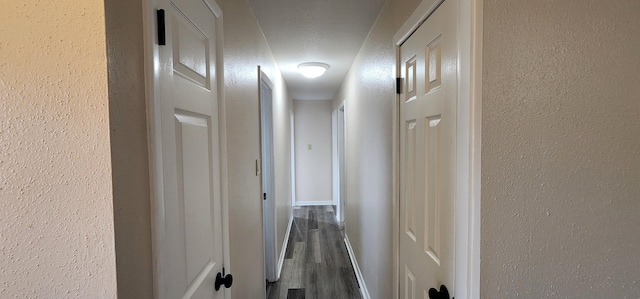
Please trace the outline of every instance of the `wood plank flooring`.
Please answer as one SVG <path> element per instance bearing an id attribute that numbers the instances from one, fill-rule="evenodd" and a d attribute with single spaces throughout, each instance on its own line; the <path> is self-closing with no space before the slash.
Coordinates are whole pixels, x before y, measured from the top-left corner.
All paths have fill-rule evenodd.
<path id="1" fill-rule="evenodd" d="M 267 284 L 267 299 L 324 299 L 361 298 L 359 287 L 343 238 L 342 226 L 337 222 L 333 206 L 306 206 L 294 209 L 294 219 L 290 234 L 281 276 L 278 282 Z"/>

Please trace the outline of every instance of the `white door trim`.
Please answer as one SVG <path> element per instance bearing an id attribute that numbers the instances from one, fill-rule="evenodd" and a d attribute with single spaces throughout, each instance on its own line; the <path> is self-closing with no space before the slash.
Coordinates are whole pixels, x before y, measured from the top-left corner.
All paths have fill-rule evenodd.
<path id="1" fill-rule="evenodd" d="M 158 0 L 143 0 L 143 9 L 145 80 L 147 115 L 147 123 L 150 134 L 148 134 L 151 195 L 152 247 L 154 298 L 160 298 L 160 284 L 163 279 L 160 275 L 165 275 L 167 266 L 162 258 L 165 249 L 161 246 L 166 237 L 164 218 L 164 195 L 162 159 L 162 136 L 160 123 L 161 115 L 160 97 L 161 91 L 159 77 L 157 72 L 159 55 L 159 47 L 157 39 L 157 23 L 156 10 L 158 6 Z M 227 161 L 226 104 L 224 89 L 224 58 L 223 53 L 224 45 L 223 12 L 215 0 L 201 0 L 216 16 L 216 62 L 218 101 L 218 114 L 220 165 L 220 180 L 222 207 L 223 261 L 224 266 L 227 273 L 231 273 L 229 247 L 228 190 Z M 223 288 L 224 298 L 231 298 L 231 288 Z"/>
<path id="2" fill-rule="evenodd" d="M 347 164 L 347 159 L 346 155 L 348 151 L 347 150 L 347 113 L 346 100 L 340 104 L 337 110 L 338 133 L 337 136 L 339 138 L 338 142 L 339 180 L 339 186 L 340 200 L 337 214 L 340 222 L 346 223 L 347 186 L 346 176 Z"/>
<path id="3" fill-rule="evenodd" d="M 339 157 L 341 158 L 340 162 L 340 182 L 339 180 L 340 188 L 340 221 L 346 224 L 346 215 L 347 193 L 348 188 L 346 179 L 347 179 L 346 173 L 348 160 L 346 156 L 348 152 L 347 131 L 347 107 L 346 100 L 342 102 L 342 103 L 338 109 L 338 116 L 339 130 L 338 137 L 342 139 L 339 144 L 342 144 L 342 148 L 339 147 L 338 152 Z M 340 129 L 340 124 L 342 125 Z M 340 133 L 341 130 L 342 136 Z"/>
<path id="4" fill-rule="evenodd" d="M 295 158 L 295 116 L 292 110 L 289 111 L 290 117 L 290 145 L 291 155 L 290 159 L 291 161 L 291 207 L 296 206 L 296 185 Z M 292 213 L 289 217 L 293 217 Z"/>
<path id="5" fill-rule="evenodd" d="M 333 203 L 336 207 L 335 216 L 339 222 L 345 222 L 346 190 L 346 174 L 342 172 L 346 169 L 346 127 L 345 100 L 332 112 L 332 172 L 333 178 L 332 182 L 333 188 Z M 342 144 L 342 152 L 340 146 Z"/>
<path id="6" fill-rule="evenodd" d="M 456 208 L 455 223 L 455 275 L 454 292 L 456 299 L 480 298 L 480 212 L 480 175 L 482 76 L 482 0 L 445 0 L 449 1 L 457 1 L 458 29 L 458 66 L 457 151 L 456 155 L 457 165 L 456 193 L 455 204 Z M 393 229 L 394 277 L 393 293 L 399 295 L 399 198 L 399 109 L 400 99 L 397 95 L 394 108 L 393 135 L 394 144 L 393 151 L 393 162 L 394 179 L 393 190 L 395 198 L 393 208 L 394 225 Z M 396 77 L 400 77 L 399 47 L 427 18 L 444 0 L 423 0 L 394 36 L 396 60 Z"/>
<path id="7" fill-rule="evenodd" d="M 332 144 L 331 142 L 332 150 L 332 186 L 333 206 L 339 207 L 340 200 L 339 185 L 339 175 L 338 146 L 338 127 L 337 129 L 338 121 L 338 108 L 332 112 Z M 341 221 L 338 211 L 336 211 L 337 220 Z"/>

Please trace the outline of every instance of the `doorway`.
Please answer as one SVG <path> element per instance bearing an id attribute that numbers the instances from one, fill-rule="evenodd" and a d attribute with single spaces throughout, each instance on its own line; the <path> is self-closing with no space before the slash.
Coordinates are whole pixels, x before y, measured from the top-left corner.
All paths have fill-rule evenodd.
<path id="1" fill-rule="evenodd" d="M 403 81 L 400 102 L 400 214 L 400 298 L 414 298 L 420 294 L 432 293 L 432 289 L 440 292 L 440 285 L 453 291 L 455 266 L 454 207 L 456 180 L 456 131 L 457 45 L 455 15 L 455 1 L 448 0 L 437 6 L 435 10 L 426 20 L 400 47 L 400 64 Z"/>
<path id="2" fill-rule="evenodd" d="M 440 293 L 444 284 L 452 297 L 479 298 L 480 198 L 480 145 L 482 17 L 480 0 L 424 0 L 394 36 L 397 53 L 397 76 L 400 80 L 396 109 L 394 158 L 396 169 L 394 225 L 395 253 L 394 270 L 395 274 L 394 293 L 403 298 L 432 291 Z"/>
<path id="3" fill-rule="evenodd" d="M 225 139 L 224 120 L 224 100 L 221 94 L 224 83 L 219 75 L 222 71 L 222 11 L 214 0 L 196 2 L 181 0 L 158 0 L 157 19 L 164 20 L 166 40 L 153 48 L 154 75 L 152 85 L 155 92 L 150 102 L 152 135 L 151 152 L 154 159 L 151 167 L 155 195 L 153 205 L 154 230 L 153 245 L 156 297 L 161 298 L 229 298 L 232 277 L 225 269 L 228 264 L 228 225 L 224 208 L 226 200 L 223 187 L 226 170 L 224 146 Z M 225 280 L 224 287 L 217 283 Z"/>
<path id="4" fill-rule="evenodd" d="M 345 107 L 343 102 L 332 114 L 332 166 L 333 181 L 332 179 L 333 191 L 333 204 L 336 208 L 336 213 L 337 221 L 344 223 L 345 221 L 346 195 L 345 156 L 346 138 L 345 121 Z"/>
<path id="5" fill-rule="evenodd" d="M 274 194 L 275 184 L 273 134 L 273 118 L 272 95 L 273 85 L 264 72 L 258 67 L 259 79 L 260 85 L 259 94 L 261 145 L 261 174 L 263 213 L 263 223 L 264 243 L 265 263 L 264 267 L 265 277 L 267 281 L 271 282 L 278 281 L 276 265 L 276 236 L 275 201 Z"/>
<path id="6" fill-rule="evenodd" d="M 289 113 L 290 115 L 290 147 L 291 155 L 290 159 L 291 163 L 290 172 L 291 170 L 291 207 L 296 206 L 296 186 L 295 157 L 295 119 L 294 114 L 292 109 Z"/>

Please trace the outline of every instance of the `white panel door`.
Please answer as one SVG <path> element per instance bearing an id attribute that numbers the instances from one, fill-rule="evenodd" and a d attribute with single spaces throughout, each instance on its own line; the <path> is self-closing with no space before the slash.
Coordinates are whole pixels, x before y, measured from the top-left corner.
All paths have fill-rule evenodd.
<path id="1" fill-rule="evenodd" d="M 216 15 L 204 1 L 173 0 L 158 3 L 165 10 L 166 34 L 166 46 L 159 46 L 160 103 L 162 112 L 161 118 L 163 201 L 158 217 L 160 224 L 156 252 L 159 259 L 158 268 L 158 294 L 160 298 L 224 298 L 224 286 L 219 292 L 214 289 L 216 274 L 222 272 L 223 250 L 218 109 L 218 99 L 216 65 Z"/>
<path id="2" fill-rule="evenodd" d="M 456 9 L 454 0 L 447 0 L 400 46 L 400 59 L 403 82 L 400 104 L 400 267 L 400 298 L 427 298 L 430 287 L 438 290 L 444 284 L 452 293 L 454 278 L 454 213 L 455 185 L 457 58 Z"/>

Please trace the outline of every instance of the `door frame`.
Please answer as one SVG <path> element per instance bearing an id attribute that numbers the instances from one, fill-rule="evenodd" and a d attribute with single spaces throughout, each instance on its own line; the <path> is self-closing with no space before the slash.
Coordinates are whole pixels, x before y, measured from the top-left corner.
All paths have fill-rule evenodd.
<path id="1" fill-rule="evenodd" d="M 480 298 L 480 265 L 481 199 L 480 186 L 481 174 L 480 170 L 482 87 L 482 33 L 483 0 L 423 0 L 394 36 L 394 48 L 396 59 L 396 77 L 401 78 L 400 46 L 435 10 L 444 1 L 457 1 L 457 28 L 458 58 L 457 77 L 458 81 L 457 94 L 457 111 L 456 136 L 457 145 L 456 154 L 455 221 L 455 262 L 454 293 L 456 298 Z M 393 184 L 394 200 L 393 210 L 394 276 L 393 292 L 399 297 L 399 247 L 400 233 L 399 188 L 400 110 L 400 96 L 396 94 L 393 117 L 393 164 L 394 180 Z"/>
<path id="2" fill-rule="evenodd" d="M 274 150 L 273 146 L 274 142 L 273 135 L 273 92 L 274 86 L 272 82 L 258 65 L 258 90 L 259 124 L 260 138 L 259 142 L 261 153 L 261 177 L 260 184 L 262 193 L 266 193 L 266 188 L 270 188 L 272 197 L 275 193 Z M 266 200 L 262 200 L 263 216 L 263 236 L 264 264 L 265 278 L 272 283 L 278 280 L 277 262 L 276 253 L 277 255 L 276 233 L 275 198 L 270 198 Z M 263 132 L 265 119 L 262 115 L 266 112 L 266 116 L 271 118 L 271 133 L 270 138 L 271 148 L 265 147 L 265 132 Z M 264 85 L 271 90 L 270 111 L 264 111 L 263 98 L 262 89 Z M 270 173 L 271 179 L 265 178 Z M 271 185 L 265 187 L 265 183 Z M 271 160 L 267 162 L 267 158 Z"/>
<path id="3" fill-rule="evenodd" d="M 158 32 L 156 10 L 158 6 L 158 0 L 143 0 L 144 58 L 145 95 L 147 113 L 149 165 L 151 196 L 150 202 L 152 255 L 153 267 L 153 292 L 154 298 L 162 298 L 160 285 L 165 278 L 166 262 L 163 258 L 165 249 L 163 243 L 166 238 L 164 218 L 164 196 L 162 152 L 161 111 L 161 93 L 166 92 L 160 84 L 158 68 L 160 67 L 159 58 Z M 228 193 L 226 103 L 224 89 L 224 59 L 223 52 L 224 46 L 223 11 L 215 0 L 201 0 L 216 15 L 216 83 L 218 99 L 218 123 L 219 145 L 221 201 L 222 209 L 223 265 L 227 273 L 231 272 L 229 245 L 229 223 L 228 214 L 229 208 Z M 231 288 L 222 289 L 225 298 L 231 298 Z"/>
<path id="4" fill-rule="evenodd" d="M 338 138 L 337 134 L 338 126 L 338 109 L 332 111 L 332 187 L 333 205 L 338 209 L 340 201 L 339 186 L 339 178 L 340 180 L 339 171 L 338 148 Z M 339 216 L 336 209 L 336 217 L 338 221 L 342 221 Z"/>
<path id="5" fill-rule="evenodd" d="M 291 165 L 290 169 L 291 173 L 291 206 L 292 208 L 296 206 L 296 182 L 295 175 L 296 177 L 295 166 L 295 116 L 293 110 L 289 110 L 290 120 L 290 149 L 291 153 L 290 157 Z M 291 215 L 291 220 L 294 217 Z"/>
<path id="6" fill-rule="evenodd" d="M 346 175 L 343 173 L 346 168 L 346 161 L 345 157 L 346 153 L 346 117 L 345 100 L 332 112 L 332 185 L 333 203 L 336 207 L 335 215 L 339 222 L 345 222 L 346 192 Z M 340 128 L 342 128 L 342 135 L 340 135 Z M 340 136 L 342 136 L 342 143 L 340 143 Z M 342 145 L 342 152 L 341 150 L 340 145 Z M 340 126 L 340 122 L 342 122 L 342 126 Z"/>

